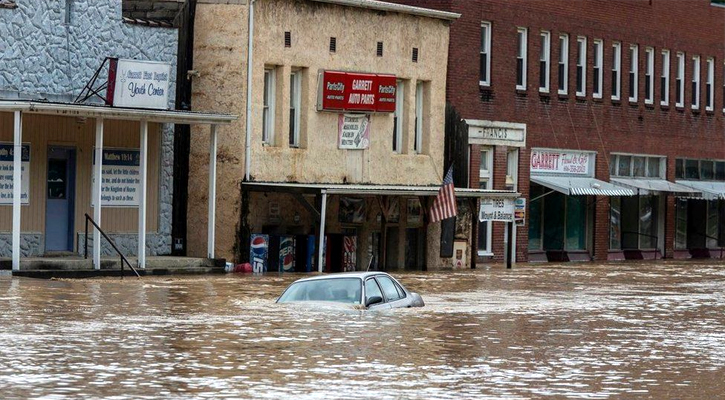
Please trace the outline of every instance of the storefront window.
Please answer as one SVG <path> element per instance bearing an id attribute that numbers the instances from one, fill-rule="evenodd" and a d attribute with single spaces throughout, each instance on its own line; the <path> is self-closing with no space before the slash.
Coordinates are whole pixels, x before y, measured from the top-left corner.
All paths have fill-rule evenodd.
<path id="1" fill-rule="evenodd" d="M 610 200 L 610 249 L 614 250 L 617 249 L 621 249 L 621 197 L 612 197 Z"/>
<path id="2" fill-rule="evenodd" d="M 657 238 L 657 197 L 653 196 L 640 196 L 640 224 L 639 228 L 640 238 L 640 249 L 652 249 L 658 247 Z"/>
<path id="3" fill-rule="evenodd" d="M 660 169 L 661 159 L 652 157 L 648 158 L 647 165 L 647 177 L 660 177 L 661 173 Z"/>
<path id="4" fill-rule="evenodd" d="M 708 201 L 707 204 L 707 236 L 706 240 L 708 248 L 718 248 L 719 220 L 720 222 L 719 213 L 719 206 L 718 201 Z"/>
<path id="5" fill-rule="evenodd" d="M 543 248 L 546 250 L 563 250 L 565 246 L 565 227 L 566 197 L 563 193 L 555 192 L 547 195 L 544 199 L 543 210 Z"/>
<path id="6" fill-rule="evenodd" d="M 700 179 L 707 180 L 712 180 L 714 177 L 715 169 L 713 161 L 708 161 L 702 160 L 704 161 L 700 161 Z"/>
<path id="7" fill-rule="evenodd" d="M 685 163 L 685 173 L 686 179 L 691 179 L 698 180 L 700 179 L 699 174 L 699 164 L 697 160 L 686 160 Z"/>
<path id="8" fill-rule="evenodd" d="M 532 184 L 530 190 L 530 197 L 532 200 L 529 205 L 529 209 L 530 213 L 529 218 L 529 238 L 528 249 L 534 251 L 542 249 L 542 217 L 541 219 L 543 198 L 536 198 L 544 194 L 544 190 L 543 186 Z"/>
<path id="9" fill-rule="evenodd" d="M 631 176 L 631 156 L 628 156 L 620 155 L 618 164 L 619 165 L 618 172 L 618 176 Z"/>
<path id="10" fill-rule="evenodd" d="M 675 249 L 687 249 L 687 220 L 688 202 L 686 199 L 678 198 L 676 200 L 676 216 Z"/>
<path id="11" fill-rule="evenodd" d="M 492 187 L 492 175 L 491 175 L 493 156 L 493 152 L 491 148 L 483 148 L 480 153 L 479 176 L 479 189 L 488 189 Z M 491 222 L 479 222 L 478 231 L 478 252 L 481 254 L 490 254 L 491 250 L 490 246 L 491 226 Z"/>
<path id="12" fill-rule="evenodd" d="M 715 179 L 721 181 L 725 181 L 725 162 L 717 162 L 716 165 Z"/>
<path id="13" fill-rule="evenodd" d="M 636 177 L 644 177 L 645 175 L 645 157 L 638 156 L 634 156 L 636 157 L 633 157 L 633 176 Z"/>
<path id="14" fill-rule="evenodd" d="M 586 197 L 576 196 L 567 196 L 566 225 L 566 250 L 586 250 L 587 226 L 587 204 Z"/>
<path id="15" fill-rule="evenodd" d="M 685 174 L 684 173 L 684 161 L 681 159 L 676 159 L 675 170 L 676 179 L 684 179 Z"/>

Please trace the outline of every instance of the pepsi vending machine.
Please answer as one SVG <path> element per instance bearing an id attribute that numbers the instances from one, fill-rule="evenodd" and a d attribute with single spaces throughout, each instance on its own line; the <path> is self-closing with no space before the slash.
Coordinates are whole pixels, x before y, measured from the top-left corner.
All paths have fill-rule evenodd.
<path id="1" fill-rule="evenodd" d="M 250 256 L 253 273 L 260 274 L 267 272 L 268 266 L 269 246 L 270 240 L 269 235 L 261 234 L 252 234 L 250 242 Z"/>

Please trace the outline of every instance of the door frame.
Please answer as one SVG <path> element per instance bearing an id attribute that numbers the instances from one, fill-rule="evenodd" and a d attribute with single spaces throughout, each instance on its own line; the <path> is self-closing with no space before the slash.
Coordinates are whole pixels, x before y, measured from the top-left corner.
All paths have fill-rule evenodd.
<path id="1" fill-rule="evenodd" d="M 70 151 L 68 159 L 67 171 L 68 191 L 67 189 L 68 203 L 68 241 L 70 250 L 64 250 L 72 252 L 76 251 L 75 228 L 75 221 L 76 191 L 77 187 L 76 183 L 78 159 L 78 149 L 76 145 L 72 143 L 57 143 L 59 144 L 48 143 L 46 148 L 45 161 L 45 176 L 44 199 L 45 204 L 44 211 L 45 222 L 44 225 L 44 252 L 48 252 L 47 246 L 48 244 L 47 235 L 48 217 L 47 219 L 48 203 L 48 184 L 49 160 L 52 149 L 61 149 Z M 50 250 L 53 252 L 58 250 Z"/>

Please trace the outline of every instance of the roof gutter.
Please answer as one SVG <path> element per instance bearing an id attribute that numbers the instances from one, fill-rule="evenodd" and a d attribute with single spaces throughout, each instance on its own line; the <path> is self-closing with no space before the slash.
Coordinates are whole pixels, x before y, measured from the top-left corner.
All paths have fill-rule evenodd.
<path id="1" fill-rule="evenodd" d="M 254 6 L 255 0 L 250 0 L 249 4 L 248 29 L 248 43 L 247 66 L 247 85 L 246 108 L 245 150 L 245 181 L 250 181 L 251 157 L 251 141 L 252 119 L 252 90 L 253 58 L 253 43 L 254 21 Z"/>
<path id="2" fill-rule="evenodd" d="M 461 14 L 430 9 L 426 8 L 404 5 L 373 0 L 312 0 L 317 2 L 333 4 L 367 9 L 379 11 L 395 12 L 450 21 L 454 21 L 460 18 Z"/>

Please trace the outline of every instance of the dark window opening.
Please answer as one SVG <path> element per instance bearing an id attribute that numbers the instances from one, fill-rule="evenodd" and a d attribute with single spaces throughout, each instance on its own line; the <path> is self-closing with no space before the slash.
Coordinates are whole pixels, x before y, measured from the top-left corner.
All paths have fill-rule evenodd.
<path id="1" fill-rule="evenodd" d="M 284 34 L 284 44 L 286 48 L 290 48 L 291 46 L 291 32 L 287 31 Z"/>
<path id="2" fill-rule="evenodd" d="M 415 63 L 419 62 L 418 61 L 419 53 L 419 49 L 417 48 L 413 48 L 412 53 L 412 61 Z"/>
<path id="3" fill-rule="evenodd" d="M 330 51 L 331 53 L 335 53 L 336 51 L 336 37 L 330 37 Z"/>
<path id="4" fill-rule="evenodd" d="M 378 57 L 382 57 L 383 55 L 383 42 L 377 42 L 377 51 L 376 53 Z"/>

